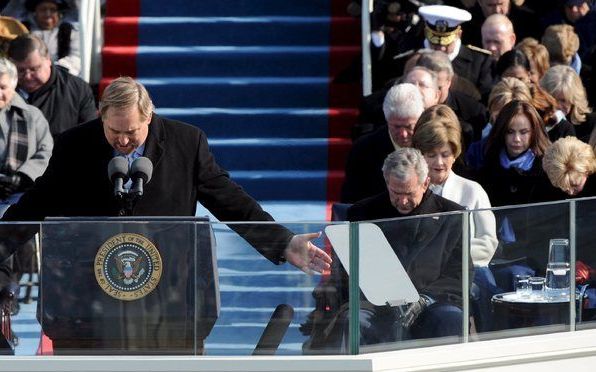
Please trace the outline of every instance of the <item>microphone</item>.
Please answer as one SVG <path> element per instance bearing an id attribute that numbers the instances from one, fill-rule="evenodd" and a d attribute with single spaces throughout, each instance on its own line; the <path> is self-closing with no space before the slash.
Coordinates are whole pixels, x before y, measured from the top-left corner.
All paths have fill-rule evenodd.
<path id="1" fill-rule="evenodd" d="M 143 186 L 148 183 L 151 179 L 152 174 L 153 170 L 153 165 L 150 159 L 146 157 L 140 157 L 132 162 L 130 170 L 130 176 L 133 181 L 133 185 L 130 191 L 130 193 L 138 197 L 143 196 Z"/>
<path id="2" fill-rule="evenodd" d="M 108 165 L 108 176 L 110 180 L 114 185 L 114 196 L 121 198 L 125 192 L 122 186 L 129 180 L 128 173 L 128 161 L 122 157 L 119 156 L 112 158 Z"/>
<path id="3" fill-rule="evenodd" d="M 276 308 L 272 315 L 270 320 L 264 330 L 254 350 L 252 355 L 274 355 L 282 340 L 294 316 L 294 311 L 291 305 L 284 304 L 280 304 Z"/>

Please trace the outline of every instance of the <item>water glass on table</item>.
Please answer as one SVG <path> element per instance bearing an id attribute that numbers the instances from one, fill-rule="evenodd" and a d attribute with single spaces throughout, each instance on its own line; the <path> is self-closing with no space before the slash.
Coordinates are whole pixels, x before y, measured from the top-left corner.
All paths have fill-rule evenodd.
<path id="1" fill-rule="evenodd" d="M 516 294 L 518 298 L 529 298 L 532 292 L 531 288 L 529 283 L 530 275 L 515 275 L 514 282 L 514 286 Z"/>
<path id="2" fill-rule="evenodd" d="M 544 296 L 545 282 L 545 278 L 543 277 L 530 277 L 529 280 L 529 285 L 531 289 L 532 297 L 539 298 L 543 298 Z"/>

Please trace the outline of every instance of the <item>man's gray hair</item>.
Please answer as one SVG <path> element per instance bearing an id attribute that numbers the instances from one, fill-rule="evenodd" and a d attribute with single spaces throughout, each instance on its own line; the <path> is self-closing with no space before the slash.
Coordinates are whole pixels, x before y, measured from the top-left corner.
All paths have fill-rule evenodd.
<path id="1" fill-rule="evenodd" d="M 8 76 L 10 80 L 11 88 L 14 89 L 16 88 L 18 80 L 17 70 L 15 65 L 10 61 L 6 58 L 0 57 L 0 76 L 4 75 L 8 75 Z"/>
<path id="2" fill-rule="evenodd" d="M 390 177 L 394 177 L 403 182 L 407 181 L 411 176 L 413 172 L 418 176 L 418 184 L 423 184 L 428 176 L 428 166 L 421 152 L 417 149 L 404 147 L 396 150 L 388 155 L 385 160 L 382 169 L 385 180 L 387 183 Z"/>
<path id="3" fill-rule="evenodd" d="M 432 86 L 430 87 L 435 89 L 439 89 L 438 82 L 438 77 L 436 72 L 426 67 L 417 65 L 412 68 L 406 73 L 405 77 L 406 83 L 408 77 L 412 72 L 417 71 L 422 71 L 426 73 L 430 76 Z"/>
<path id="4" fill-rule="evenodd" d="M 416 66 L 420 66 L 425 67 L 430 70 L 438 74 L 445 71 L 450 79 L 454 76 L 454 72 L 452 64 L 447 54 L 440 51 L 433 51 L 425 51 L 417 61 Z"/>
<path id="5" fill-rule="evenodd" d="M 401 83 L 390 88 L 385 97 L 383 104 L 383 110 L 385 118 L 388 121 L 394 118 L 404 119 L 409 118 L 414 118 L 418 119 L 424 109 L 424 103 L 423 98 L 419 90 L 415 85 L 407 83 Z"/>
<path id="6" fill-rule="evenodd" d="M 42 58 L 48 58 L 50 57 L 47 45 L 45 43 L 41 38 L 32 34 L 23 34 L 11 41 L 10 41 L 7 55 L 12 61 L 21 62 L 25 61 L 33 52 L 37 51 Z"/>

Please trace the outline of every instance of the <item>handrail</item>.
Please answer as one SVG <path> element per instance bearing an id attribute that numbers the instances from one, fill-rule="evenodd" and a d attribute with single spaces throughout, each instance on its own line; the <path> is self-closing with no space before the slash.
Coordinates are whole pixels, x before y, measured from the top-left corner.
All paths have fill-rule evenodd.
<path id="1" fill-rule="evenodd" d="M 81 0 L 79 10 L 80 43 L 81 57 L 81 68 L 80 77 L 88 82 L 98 82 L 100 78 L 99 69 L 101 45 L 102 41 L 101 28 L 100 0 Z"/>
<path id="2" fill-rule="evenodd" d="M 372 67 L 370 47 L 371 35 L 370 16 L 373 10 L 373 0 L 362 0 L 361 11 L 362 55 L 362 90 L 363 96 L 366 96 L 372 93 Z"/>

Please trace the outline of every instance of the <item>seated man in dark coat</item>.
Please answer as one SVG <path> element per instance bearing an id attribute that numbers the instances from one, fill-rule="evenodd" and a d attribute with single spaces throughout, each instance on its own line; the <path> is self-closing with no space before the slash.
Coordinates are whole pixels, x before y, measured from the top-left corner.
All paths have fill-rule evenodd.
<path id="1" fill-rule="evenodd" d="M 376 222 L 385 235 L 420 295 L 420 301 L 402 307 L 372 306 L 361 293 L 360 326 L 360 345 L 366 345 L 398 341 L 400 334 L 416 339 L 461 335 L 462 329 L 462 235 L 461 218 L 459 214 L 421 218 L 394 219 L 395 218 L 462 210 L 462 206 L 434 194 L 429 189 L 428 167 L 420 151 L 412 148 L 401 148 L 390 154 L 382 165 L 387 188 L 384 192 L 356 203 L 348 209 L 348 220 L 353 221 L 388 219 L 394 220 Z M 309 347 L 314 350 L 332 351 L 329 348 L 345 346 L 347 339 L 347 328 L 348 276 L 336 259 L 331 275 L 315 292 L 317 307 L 313 316 L 314 321 Z M 362 250 L 359 255 L 371 254 Z M 334 326 L 341 328 L 334 331 Z"/>
<path id="2" fill-rule="evenodd" d="M 411 84 L 399 84 L 392 87 L 387 93 L 383 102 L 383 111 L 388 124 L 378 128 L 373 132 L 357 140 L 349 153 L 346 165 L 345 180 L 342 188 L 341 201 L 345 203 L 352 203 L 379 193 L 385 189 L 385 183 L 382 176 L 381 167 L 386 156 L 398 147 L 411 147 L 411 139 L 417 121 L 424 109 L 423 98 L 418 88 Z"/>
<path id="3" fill-rule="evenodd" d="M 48 48 L 44 42 L 36 36 L 30 34 L 22 35 L 11 41 L 8 51 L 8 57 L 16 66 L 19 74 L 18 85 L 18 92 L 26 102 L 40 109 L 49 123 L 51 133 L 54 138 L 66 130 L 97 117 L 97 111 L 91 87 L 83 80 L 69 73 L 67 69 L 57 65 L 52 62 Z"/>
<path id="4" fill-rule="evenodd" d="M 425 49 L 417 51 L 420 55 L 414 66 L 422 66 L 436 73 L 438 85 L 440 90 L 439 103 L 447 105 L 455 112 L 460 122 L 466 147 L 472 140 L 476 140 L 480 138 L 482 130 L 489 120 L 487 110 L 485 106 L 467 94 L 455 88 L 456 80 L 458 78 L 455 74 L 451 63 L 446 53 Z M 376 128 L 384 124 L 385 120 L 382 109 L 383 99 L 390 87 L 386 87 L 363 98 L 361 109 L 361 119 L 364 123 Z"/>

